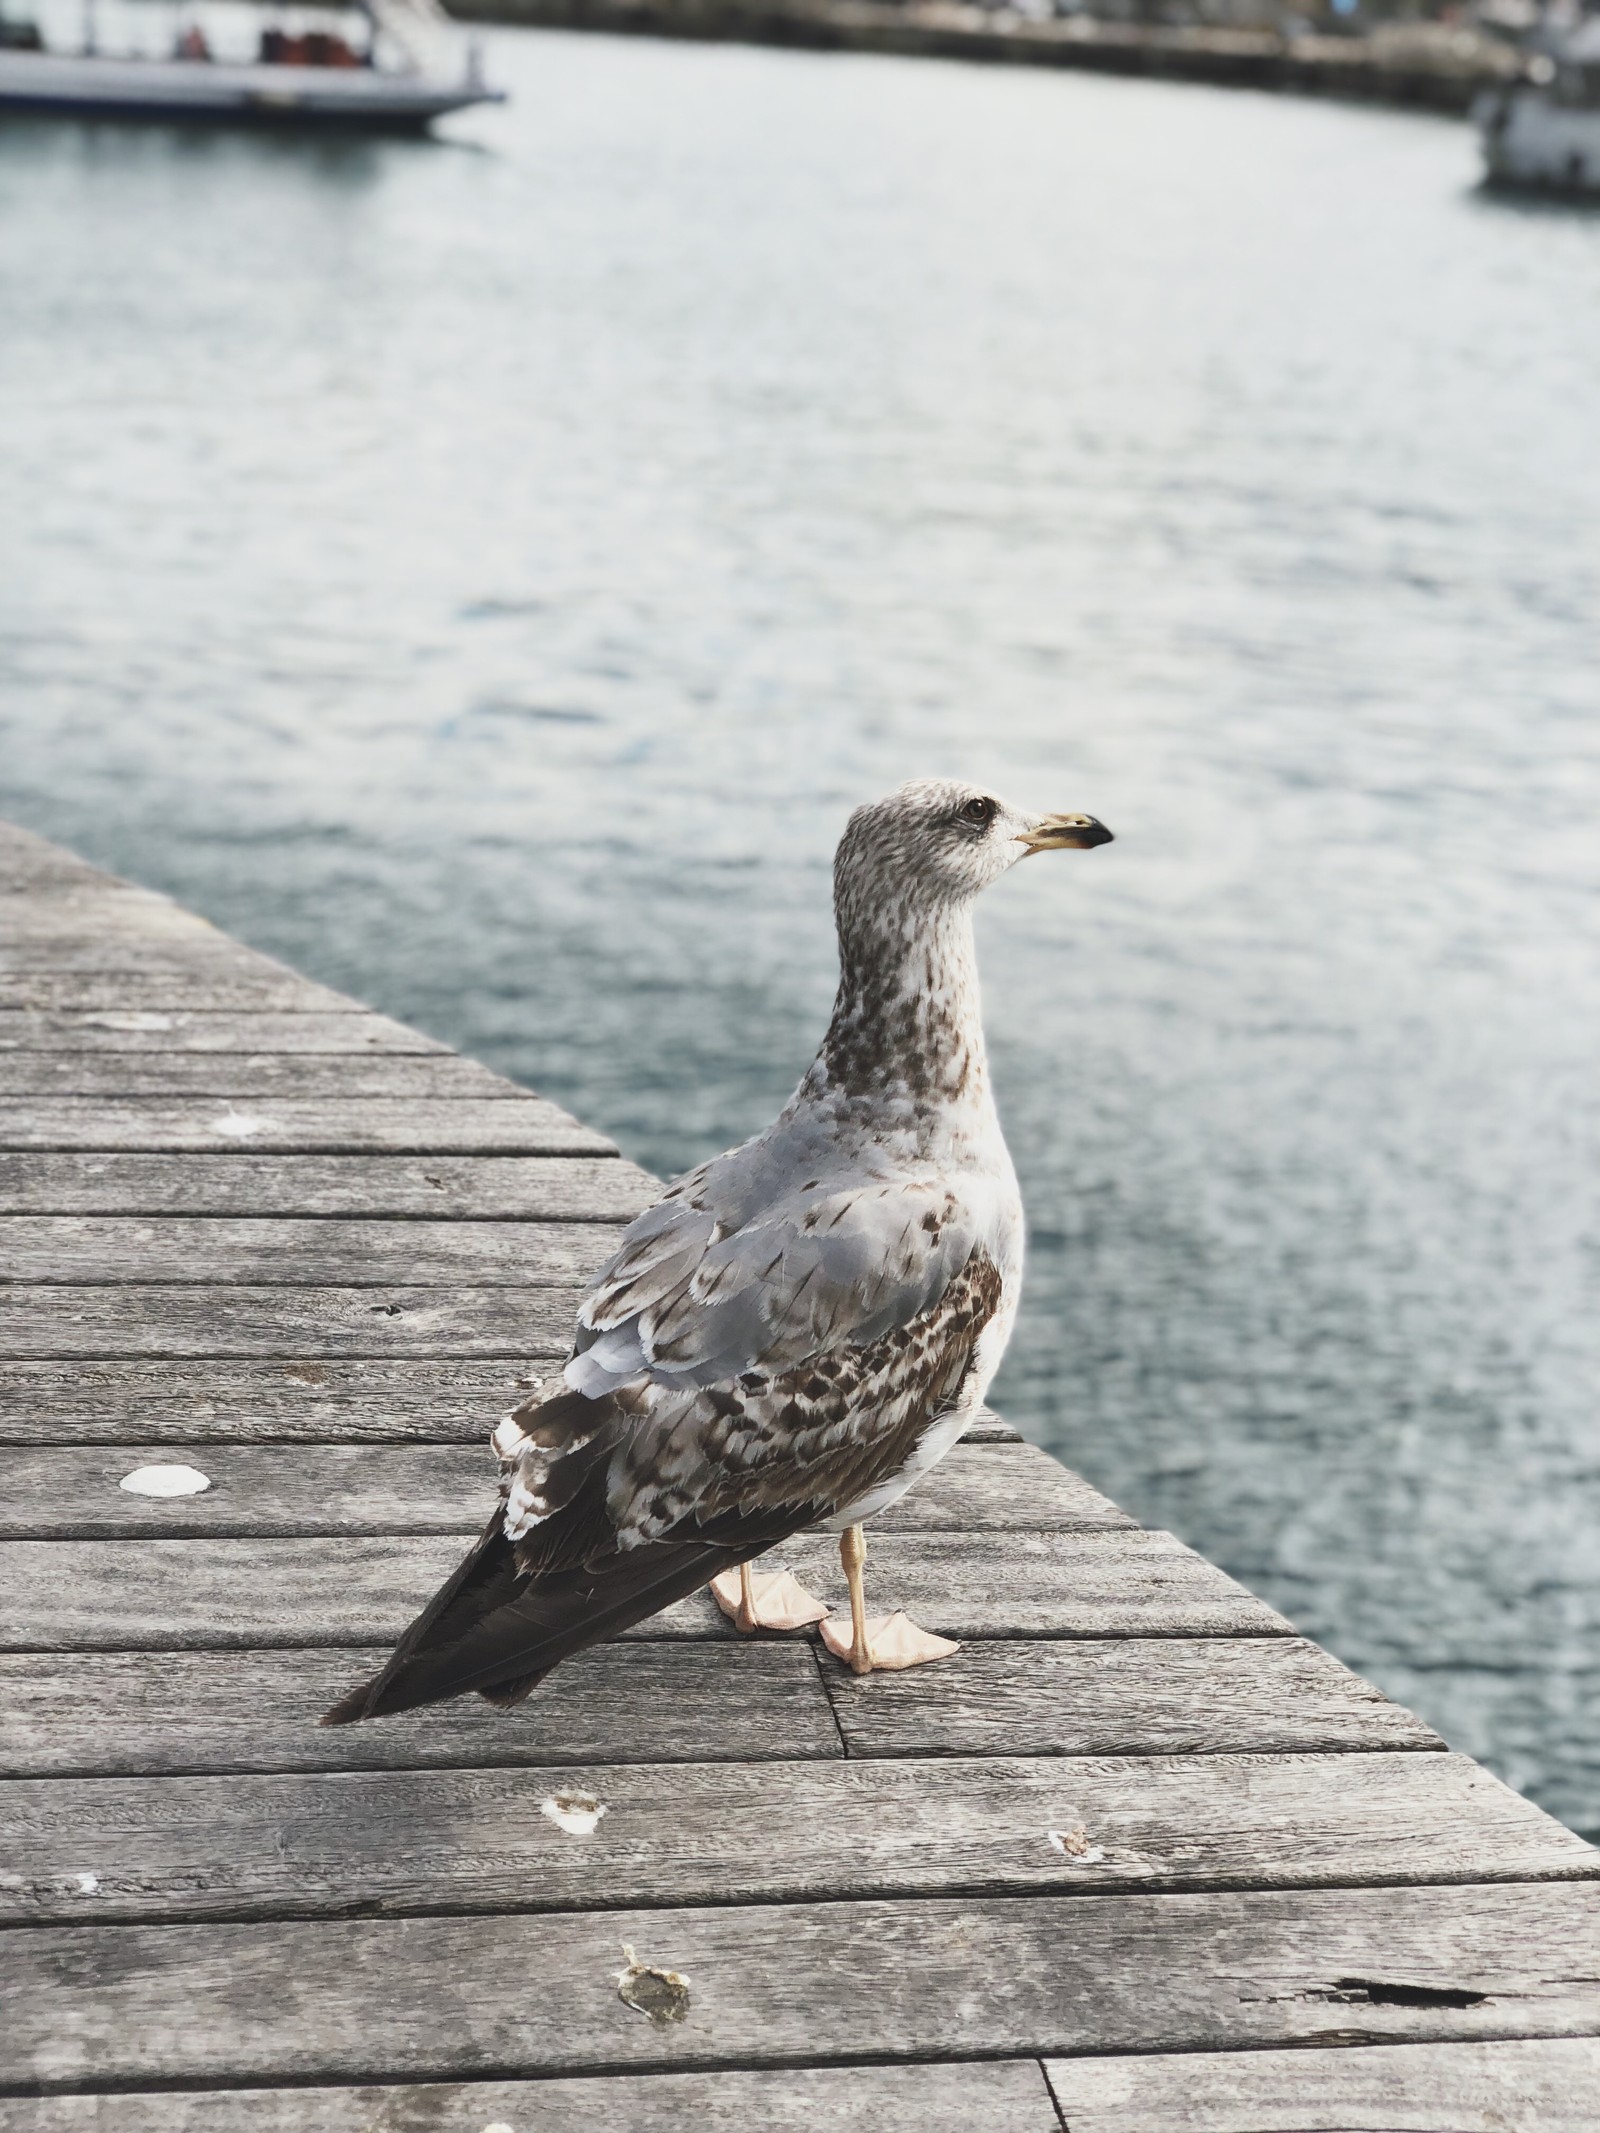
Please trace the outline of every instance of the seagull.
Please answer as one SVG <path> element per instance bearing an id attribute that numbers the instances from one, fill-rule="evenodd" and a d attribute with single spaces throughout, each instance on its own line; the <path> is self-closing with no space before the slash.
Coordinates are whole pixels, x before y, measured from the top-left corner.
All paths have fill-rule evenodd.
<path id="1" fill-rule="evenodd" d="M 767 1130 L 683 1176 L 631 1225 L 580 1304 L 574 1346 L 556 1390 L 540 1389 L 498 1424 L 491 1441 L 502 1465 L 501 1499 L 480 1541 L 407 1631 L 383 1669 L 327 1712 L 324 1724 L 366 1720 L 476 1691 L 497 1706 L 518 1704 L 560 1661 L 613 1636 L 709 1583 L 741 1630 L 798 1628 L 821 1617 L 824 1642 L 857 1673 L 924 1663 L 957 1649 L 900 1614 L 867 1617 L 863 1526 L 925 1475 L 970 1425 L 1000 1362 L 1016 1314 L 1023 1259 L 1022 1202 L 989 1087 L 971 917 L 974 898 L 1027 855 L 1107 844 L 1112 833 L 1087 813 L 1034 814 L 966 781 L 918 780 L 852 813 L 833 866 L 840 981 L 827 1034 L 793 1097 Z M 789 1574 L 756 1576 L 751 1561 L 806 1528 L 836 1531 L 851 1604 L 848 1631 Z"/>

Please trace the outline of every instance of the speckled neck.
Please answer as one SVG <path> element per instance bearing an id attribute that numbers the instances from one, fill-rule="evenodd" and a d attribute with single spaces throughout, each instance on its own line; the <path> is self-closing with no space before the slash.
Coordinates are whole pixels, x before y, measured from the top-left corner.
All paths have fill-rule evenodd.
<path id="1" fill-rule="evenodd" d="M 931 1104 L 988 1104 L 988 1077 L 970 908 L 963 902 L 927 907 L 840 894 L 836 899 L 841 977 L 830 1024 L 812 1072 L 831 1089 L 853 1098 L 885 1097 Z"/>

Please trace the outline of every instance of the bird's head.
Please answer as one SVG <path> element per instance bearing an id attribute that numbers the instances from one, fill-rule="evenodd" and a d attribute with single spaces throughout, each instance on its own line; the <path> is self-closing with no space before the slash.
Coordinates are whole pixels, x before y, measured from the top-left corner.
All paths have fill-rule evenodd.
<path id="1" fill-rule="evenodd" d="M 1077 811 L 1041 815 L 1009 803 L 986 788 L 963 780 L 916 780 L 852 813 L 839 846 L 835 864 L 836 896 L 850 902 L 876 894 L 933 908 L 966 903 L 1025 856 L 1041 851 L 1089 849 L 1112 841 L 1112 833 L 1094 817 Z"/>

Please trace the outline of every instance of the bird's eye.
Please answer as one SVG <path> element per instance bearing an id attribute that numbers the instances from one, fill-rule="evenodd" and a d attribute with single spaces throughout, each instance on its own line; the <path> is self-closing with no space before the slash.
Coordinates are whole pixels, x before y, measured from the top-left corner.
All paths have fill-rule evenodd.
<path id="1" fill-rule="evenodd" d="M 981 827 L 987 827 L 994 819 L 998 811 L 998 803 L 990 797 L 979 797 L 966 802 L 960 811 L 960 820 Z"/>

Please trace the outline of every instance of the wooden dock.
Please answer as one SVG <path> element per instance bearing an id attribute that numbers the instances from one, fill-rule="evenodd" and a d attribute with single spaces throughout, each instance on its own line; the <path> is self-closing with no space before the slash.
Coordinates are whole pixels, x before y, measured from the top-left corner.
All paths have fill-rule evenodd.
<path id="1" fill-rule="evenodd" d="M 512 1715 L 473 1700 L 359 1728 L 318 1730 L 316 1714 L 369 1667 L 478 1529 L 495 1492 L 486 1432 L 520 1387 L 563 1356 L 579 1288 L 653 1183 L 565 1112 L 23 831 L 0 831 L 0 2128 L 129 2133 L 664 2133 L 1124 2133 L 1600 2127 L 1600 1855 L 1442 1742 L 1191 1550 L 1146 1529 L 999 1423 L 986 1424 L 873 1532 L 873 1589 L 965 1645 L 938 1667 L 856 1681 L 807 1638 L 738 1639 L 703 1594 L 563 1669 Z M 178 1462 L 210 1478 L 203 1494 L 152 1498 L 118 1485 L 136 1468 Z M 833 1541 L 817 1535 L 782 1552 L 826 1598 L 843 1599 Z"/>

